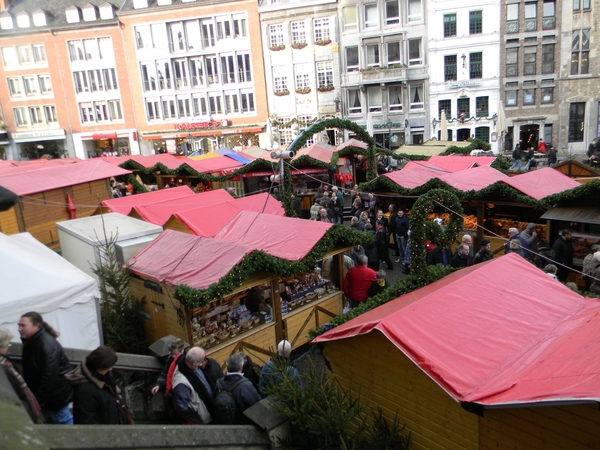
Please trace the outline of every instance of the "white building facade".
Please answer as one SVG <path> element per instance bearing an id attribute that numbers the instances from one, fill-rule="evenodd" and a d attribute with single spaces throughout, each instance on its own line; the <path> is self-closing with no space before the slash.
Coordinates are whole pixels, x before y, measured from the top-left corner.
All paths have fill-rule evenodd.
<path id="1" fill-rule="evenodd" d="M 500 80 L 499 76 L 500 52 L 500 19 L 499 12 L 500 4 L 498 0 L 463 0 L 459 2 L 447 0 L 430 0 L 427 5 L 428 9 L 428 33 L 430 94 L 429 99 L 430 121 L 428 125 L 432 137 L 445 141 L 464 141 L 472 137 L 477 138 L 490 143 L 494 152 L 498 152 L 498 143 L 497 116 L 500 105 Z M 440 123 L 442 111 L 446 114 L 448 136 L 442 136 Z"/>

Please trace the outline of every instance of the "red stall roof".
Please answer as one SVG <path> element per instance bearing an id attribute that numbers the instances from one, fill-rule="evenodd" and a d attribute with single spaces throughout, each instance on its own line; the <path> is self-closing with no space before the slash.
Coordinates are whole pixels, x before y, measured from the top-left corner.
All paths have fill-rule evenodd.
<path id="1" fill-rule="evenodd" d="M 192 235 L 171 230 L 166 230 L 129 261 L 133 273 L 152 279 L 171 286 L 186 285 L 196 289 L 205 289 L 229 273 L 234 266 L 240 262 L 251 249 L 236 243 L 230 243 Z"/>
<path id="2" fill-rule="evenodd" d="M 435 165 L 451 172 L 457 172 L 479 166 L 490 166 L 496 158 L 495 156 L 432 156 L 424 163 L 428 165 L 431 164 Z"/>
<path id="3" fill-rule="evenodd" d="M 106 207 L 111 212 L 117 212 L 126 215 L 130 213 L 133 207 L 152 204 L 159 202 L 168 201 L 180 198 L 193 196 L 196 195 L 194 191 L 186 185 L 172 188 L 165 189 L 144 193 L 102 201 L 102 206 Z"/>
<path id="4" fill-rule="evenodd" d="M 131 171 L 116 167 L 100 159 L 83 160 L 65 165 L 41 165 L 25 166 L 18 168 L 16 172 L 2 173 L 0 180 L 0 186 L 10 190 L 19 196 L 23 196 L 53 190 L 117 176 L 130 175 Z"/>
<path id="5" fill-rule="evenodd" d="M 335 148 L 336 151 L 339 151 L 345 148 L 350 147 L 355 147 L 360 148 L 365 150 L 369 147 L 368 146 L 365 142 L 352 138 L 342 143 Z"/>
<path id="6" fill-rule="evenodd" d="M 213 237 L 237 216 L 242 211 L 252 211 L 262 213 L 264 208 L 264 214 L 270 214 L 283 216 L 285 212 L 280 203 L 267 193 L 262 193 L 204 207 L 179 212 L 173 215 L 184 224 L 197 236 Z"/>
<path id="7" fill-rule="evenodd" d="M 118 165 L 122 164 L 128 161 L 132 161 L 137 163 L 147 169 L 151 168 L 160 163 L 172 170 L 176 169 L 184 163 L 188 161 L 186 157 L 179 157 L 169 154 L 159 154 L 155 155 L 151 155 L 147 156 L 137 155 L 122 157 L 103 157 L 102 159 L 111 163 L 111 164 Z"/>
<path id="8" fill-rule="evenodd" d="M 313 341 L 320 343 L 348 338 L 378 330 L 450 395 L 458 401 L 492 405 L 524 404 L 557 401 L 600 401 L 600 329 L 600 300 L 591 298 L 584 298 L 550 277 L 516 254 L 508 254 L 484 263 L 461 270 L 425 287 L 404 295 L 331 330 Z"/>
<path id="9" fill-rule="evenodd" d="M 453 187 L 464 192 L 472 190 L 480 190 L 498 181 L 505 181 L 511 178 L 490 166 L 480 166 L 458 172 L 444 174 L 437 177 L 441 180 Z"/>
<path id="10" fill-rule="evenodd" d="M 575 180 L 555 169 L 550 167 L 531 171 L 508 178 L 505 182 L 521 192 L 537 200 L 539 200 L 545 197 L 581 186 L 581 183 Z"/>
<path id="11" fill-rule="evenodd" d="M 253 249 L 261 250 L 273 256 L 290 260 L 298 260 L 304 258 L 309 252 L 325 234 L 332 224 L 287 217 L 243 211 L 214 237 L 219 240 L 234 243 L 241 244 Z"/>
<path id="12" fill-rule="evenodd" d="M 216 189 L 216 190 L 195 194 L 191 196 L 187 196 L 155 202 L 151 204 L 135 206 L 133 209 L 146 221 L 158 225 L 163 226 L 170 217 L 177 212 L 232 200 L 232 196 L 223 189 Z"/>
<path id="13" fill-rule="evenodd" d="M 198 172 L 207 174 L 212 173 L 229 173 L 244 166 L 240 163 L 231 158 L 223 156 L 221 157 L 199 160 L 194 160 L 188 159 L 184 162 Z"/>
<path id="14" fill-rule="evenodd" d="M 292 161 L 306 155 L 314 159 L 322 162 L 328 164 L 330 163 L 332 158 L 333 154 L 334 147 L 327 144 L 321 142 L 317 142 L 309 147 L 304 147 L 299 150 L 296 154 Z"/>
<path id="15" fill-rule="evenodd" d="M 409 161 L 402 170 L 387 173 L 381 176 L 389 178 L 393 182 L 405 188 L 412 189 L 424 184 L 433 178 L 440 178 L 441 175 L 450 173 L 442 169 L 433 165 L 428 166 L 420 162 Z"/>

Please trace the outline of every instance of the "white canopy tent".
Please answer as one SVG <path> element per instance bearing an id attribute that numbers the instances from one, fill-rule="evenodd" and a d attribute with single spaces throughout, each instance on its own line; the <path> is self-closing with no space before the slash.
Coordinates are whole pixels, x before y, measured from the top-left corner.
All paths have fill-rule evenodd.
<path id="1" fill-rule="evenodd" d="M 60 333 L 59 340 L 64 348 L 86 349 L 93 350 L 101 344 L 101 324 L 98 303 L 100 296 L 97 283 L 94 279 L 39 242 L 28 233 L 23 233 L 10 236 L 0 233 L 0 279 L 2 280 L 0 290 L 0 324 L 9 328 L 15 336 L 12 341 L 20 342 L 17 325 L 22 314 L 29 311 L 39 312 L 47 323 Z"/>

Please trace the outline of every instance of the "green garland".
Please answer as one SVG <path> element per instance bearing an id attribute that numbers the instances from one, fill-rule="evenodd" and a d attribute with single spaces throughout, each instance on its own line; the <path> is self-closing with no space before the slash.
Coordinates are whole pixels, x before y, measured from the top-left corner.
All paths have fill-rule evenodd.
<path id="1" fill-rule="evenodd" d="M 411 209 L 410 214 L 411 229 L 410 244 L 410 271 L 415 277 L 427 277 L 425 251 L 425 241 L 429 240 L 442 248 L 449 246 L 456 241 L 458 234 L 463 228 L 463 208 L 458 198 L 453 192 L 443 189 L 433 189 L 420 196 Z M 427 219 L 426 217 L 442 205 L 452 211 L 449 221 L 444 231 L 439 225 Z"/>
<path id="2" fill-rule="evenodd" d="M 477 149 L 490 150 L 492 145 L 480 139 L 476 138 L 469 138 L 470 145 L 464 147 L 452 146 L 448 147 L 445 151 L 440 154 L 440 156 L 447 156 L 453 154 L 457 154 L 470 155 L 471 151 Z"/>
<path id="3" fill-rule="evenodd" d="M 139 182 L 135 176 L 136 175 L 130 174 L 127 179 L 127 181 L 133 185 L 135 194 L 144 193 L 148 192 L 148 190 L 143 184 Z"/>
<path id="4" fill-rule="evenodd" d="M 332 226 L 303 259 L 296 261 L 290 261 L 272 256 L 262 251 L 257 250 L 245 256 L 240 263 L 233 267 L 231 271 L 217 282 L 205 289 L 199 290 L 185 285 L 175 286 L 175 297 L 185 305 L 194 308 L 207 306 L 213 300 L 222 298 L 235 290 L 254 273 L 261 272 L 272 273 L 279 276 L 292 276 L 304 272 L 312 270 L 317 262 L 324 258 L 326 253 L 337 246 L 346 246 L 355 244 L 368 245 L 373 240 L 372 233 L 365 233 L 337 224 Z"/>

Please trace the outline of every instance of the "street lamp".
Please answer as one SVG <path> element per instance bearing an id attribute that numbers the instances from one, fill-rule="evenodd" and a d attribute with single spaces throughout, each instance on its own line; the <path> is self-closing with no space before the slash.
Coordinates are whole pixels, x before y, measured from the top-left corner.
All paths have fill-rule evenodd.
<path id="1" fill-rule="evenodd" d="M 190 156 L 189 155 L 192 151 L 190 150 L 193 150 L 194 138 L 191 133 L 188 133 L 186 140 L 187 138 L 188 150 L 186 156 Z"/>
<path id="2" fill-rule="evenodd" d="M 392 121 L 388 117 L 386 124 L 386 125 L 388 129 L 388 150 L 391 151 L 391 129 L 393 125 Z"/>

